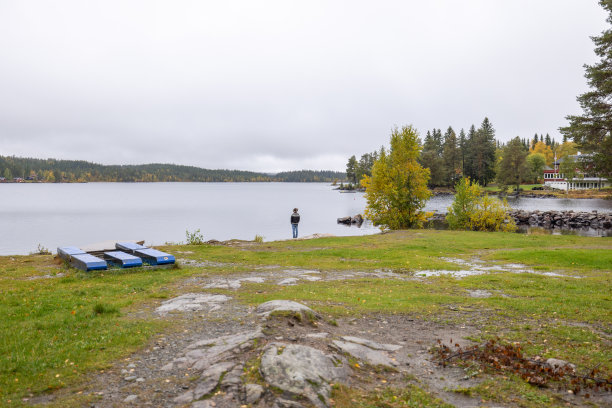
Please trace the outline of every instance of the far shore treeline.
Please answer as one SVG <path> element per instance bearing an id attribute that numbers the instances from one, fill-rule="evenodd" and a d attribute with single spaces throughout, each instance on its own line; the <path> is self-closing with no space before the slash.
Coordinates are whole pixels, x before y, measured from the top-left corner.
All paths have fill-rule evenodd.
<path id="1" fill-rule="evenodd" d="M 171 164 L 113 165 L 104 165 L 83 161 L 27 158 L 23 158 L 12 156 L 0 156 L 0 181 L 6 182 L 15 181 L 62 182 L 331 182 L 345 180 L 346 176 L 345 172 L 304 170 L 283 172 L 275 174 L 270 174 L 238 170 L 206 169 L 197 167 Z"/>

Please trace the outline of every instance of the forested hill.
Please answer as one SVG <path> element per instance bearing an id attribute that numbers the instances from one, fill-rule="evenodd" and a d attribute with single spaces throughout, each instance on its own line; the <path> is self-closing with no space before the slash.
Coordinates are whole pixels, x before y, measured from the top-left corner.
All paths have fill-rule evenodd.
<path id="1" fill-rule="evenodd" d="M 190 166 L 167 164 L 119 165 L 102 165 L 84 161 L 27 158 L 22 158 L 11 156 L 0 156 L 0 179 L 4 178 L 7 181 L 12 181 L 16 178 L 46 182 L 190 182 L 266 182 L 271 181 L 294 182 L 329 182 L 345 180 L 346 176 L 344 172 L 306 170 L 285 172 L 274 175 L 247 171 L 233 170 L 213 170 Z"/>

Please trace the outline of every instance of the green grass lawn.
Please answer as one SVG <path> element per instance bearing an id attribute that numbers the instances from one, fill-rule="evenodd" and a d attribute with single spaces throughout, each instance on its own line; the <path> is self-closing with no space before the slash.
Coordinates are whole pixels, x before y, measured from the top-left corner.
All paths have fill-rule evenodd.
<path id="1" fill-rule="evenodd" d="M 542 184 L 522 184 L 521 183 L 520 188 L 524 191 L 532 190 L 533 187 L 541 187 L 544 185 Z M 498 185 L 489 185 L 485 187 L 482 188 L 486 191 L 493 192 L 498 192 L 501 190 L 500 189 Z M 515 186 L 509 186 L 509 191 L 513 190 Z"/>
<path id="2" fill-rule="evenodd" d="M 524 263 L 539 271 L 556 273 L 551 276 L 538 274 L 494 273 L 457 279 L 446 276 L 403 281 L 386 279 L 351 280 L 342 283 L 313 282 L 287 287 L 264 284 L 248 284 L 233 295 L 250 304 L 281 298 L 301 301 L 336 317 L 366 313 L 402 313 L 447 324 L 470 323 L 483 327 L 483 337 L 500 335 L 509 341 L 525 342 L 525 352 L 567 359 L 584 368 L 597 365 L 611 371 L 612 353 L 608 344 L 612 331 L 612 297 L 611 293 L 612 239 L 575 236 L 541 236 L 504 233 L 411 230 L 371 236 L 286 241 L 230 246 L 170 246 L 163 249 L 180 257 L 223 263 L 227 266 L 149 270 L 141 269 L 84 273 L 69 268 L 47 255 L 0 257 L 0 405 L 19 406 L 23 397 L 75 385 L 89 372 L 107 367 L 114 361 L 141 347 L 155 334 L 170 329 L 157 320 L 131 317 L 130 312 L 178 294 L 176 284 L 187 277 L 251 271 L 253 267 L 269 265 L 330 271 L 387 269 L 410 275 L 416 271 L 428 269 L 457 270 L 461 267 L 444 259 L 448 257 L 468 259 L 476 256 L 494 263 Z M 494 294 L 488 298 L 473 298 L 465 295 L 471 289 L 489 290 Z M 496 383 L 498 388 L 514 389 L 511 378 Z M 458 316 L 448 313 L 449 305 L 464 312 Z M 65 276 L 48 279 L 31 279 L 59 273 Z M 408 399 L 405 393 L 396 391 L 391 397 Z M 376 399 L 372 395 L 363 398 L 375 405 Z M 484 389 L 472 392 L 485 394 Z"/>

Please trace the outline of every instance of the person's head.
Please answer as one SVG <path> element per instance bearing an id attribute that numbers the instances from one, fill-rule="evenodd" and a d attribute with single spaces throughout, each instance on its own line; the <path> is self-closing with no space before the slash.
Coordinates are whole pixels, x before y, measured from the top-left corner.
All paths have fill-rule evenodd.
<path id="1" fill-rule="evenodd" d="M 298 208 L 294 208 L 293 211 L 295 213 L 299 212 L 298 211 Z"/>

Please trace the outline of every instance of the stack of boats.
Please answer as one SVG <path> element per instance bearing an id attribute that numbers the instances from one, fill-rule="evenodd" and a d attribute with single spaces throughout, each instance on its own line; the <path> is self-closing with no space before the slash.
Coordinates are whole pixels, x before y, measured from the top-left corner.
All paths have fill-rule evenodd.
<path id="1" fill-rule="evenodd" d="M 119 242 L 115 244 L 115 250 L 110 250 L 86 252 L 76 247 L 59 247 L 57 250 L 59 257 L 65 260 L 75 267 L 84 271 L 105 270 L 109 267 L 118 267 L 123 268 L 138 267 L 144 264 L 149 265 L 166 265 L 175 263 L 175 257 L 170 254 L 132 242 Z"/>

